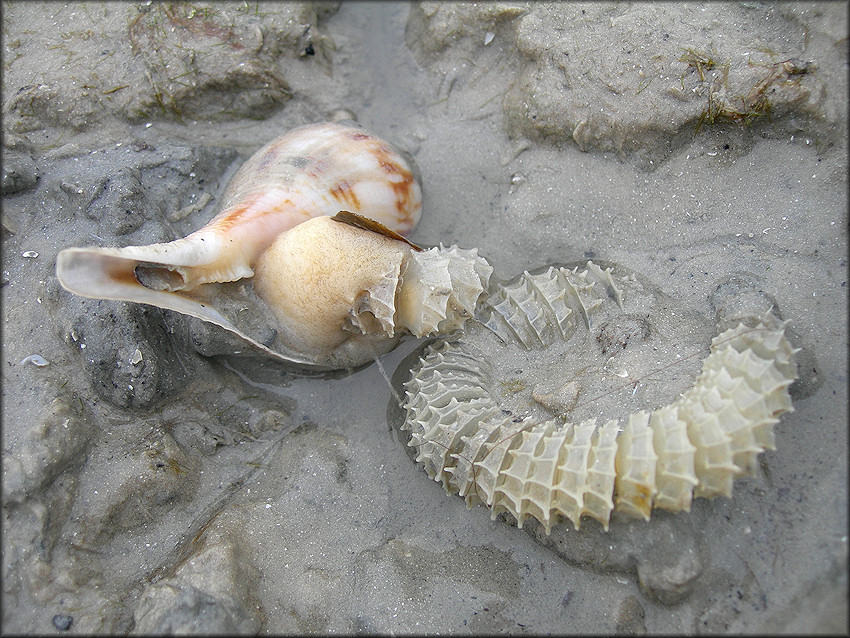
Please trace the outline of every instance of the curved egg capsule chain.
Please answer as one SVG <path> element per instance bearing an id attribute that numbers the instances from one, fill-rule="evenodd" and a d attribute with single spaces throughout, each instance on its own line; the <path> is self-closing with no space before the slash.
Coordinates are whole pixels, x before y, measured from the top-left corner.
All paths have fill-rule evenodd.
<path id="1" fill-rule="evenodd" d="M 594 517 L 607 531 L 613 510 L 648 520 L 653 507 L 688 512 L 693 497 L 731 496 L 733 480 L 752 473 L 758 453 L 774 447 L 773 426 L 784 412 L 793 410 L 787 389 L 796 377 L 794 350 L 784 336 L 784 325 L 768 313 L 754 329 L 742 324 L 715 337 L 695 383 L 670 404 L 652 411 L 635 411 L 623 422 L 614 418 L 598 424 L 596 417 L 574 424 L 554 417 L 544 420 L 517 416 L 505 409 L 494 378 L 493 332 L 505 347 L 510 344 L 527 349 L 569 339 L 579 325 L 590 329 L 590 317 L 609 296 L 622 308 L 622 294 L 610 272 L 589 261 L 584 272 L 557 267 L 536 275 L 526 273 L 514 283 L 495 289 L 476 315 L 477 322 L 456 338 L 441 339 L 428 346 L 408 378 L 403 406 L 407 415 L 401 429 L 410 431 L 410 443 L 429 476 L 443 484 L 447 492 L 462 495 L 470 506 L 484 502 L 495 518 L 502 510 L 511 513 L 521 527 L 528 516 L 539 520 L 548 535 L 552 525 L 565 516 L 578 530 L 582 516 Z"/>

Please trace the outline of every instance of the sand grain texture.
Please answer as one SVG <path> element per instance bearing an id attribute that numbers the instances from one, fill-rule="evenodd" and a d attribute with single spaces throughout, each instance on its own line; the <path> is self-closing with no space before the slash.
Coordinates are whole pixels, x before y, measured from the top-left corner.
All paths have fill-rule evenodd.
<path id="1" fill-rule="evenodd" d="M 3 6 L 3 373 L 3 630 L 14 633 L 82 632 L 439 633 L 844 632 L 847 628 L 847 11 L 844 3 L 420 3 L 195 3 L 26 3 Z M 58 286 L 55 255 L 66 247 L 138 245 L 182 237 L 207 222 L 230 176 L 253 151 L 291 127 L 349 114 L 414 159 L 424 188 L 424 217 L 409 239 L 419 244 L 476 247 L 503 280 L 550 264 L 594 262 L 622 265 L 661 297 L 649 330 L 662 331 L 677 347 L 637 361 L 648 372 L 707 349 L 717 323 L 774 303 L 798 352 L 801 379 L 790 388 L 795 410 L 776 425 L 776 450 L 761 454 L 755 478 L 737 481 L 732 499 L 696 500 L 690 513 L 660 513 L 648 523 L 613 521 L 608 534 L 598 525 L 517 528 L 444 493 L 409 457 L 393 426 L 401 411 L 381 370 L 373 364 L 347 376 L 299 377 L 271 363 L 208 355 L 232 347 L 215 332 L 157 308 L 78 298 Z M 418 344 L 411 340 L 381 359 L 388 377 L 405 375 Z M 622 404 L 652 395 L 651 375 Z"/>

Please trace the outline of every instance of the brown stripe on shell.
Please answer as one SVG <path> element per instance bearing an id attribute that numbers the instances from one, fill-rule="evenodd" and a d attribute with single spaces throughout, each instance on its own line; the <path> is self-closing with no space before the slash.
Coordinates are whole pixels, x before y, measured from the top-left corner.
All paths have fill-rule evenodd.
<path id="1" fill-rule="evenodd" d="M 396 153 L 390 146 L 378 138 L 362 132 L 353 132 L 348 135 L 352 140 L 370 140 L 375 143 L 373 148 L 378 164 L 387 175 L 395 175 L 401 177 L 401 181 L 391 181 L 391 186 L 396 196 L 396 207 L 399 214 L 399 222 L 408 216 L 406 211 L 410 203 L 411 195 L 411 187 L 416 180 L 413 174 L 393 159 Z"/>
<path id="2" fill-rule="evenodd" d="M 257 193 L 246 200 L 239 203 L 239 205 L 228 210 L 226 215 L 221 216 L 205 228 L 213 226 L 225 231 L 230 229 L 235 226 L 241 221 L 243 217 L 250 216 L 255 219 L 271 214 L 278 213 L 288 209 L 294 211 L 294 205 L 291 199 L 286 198 L 269 207 L 264 210 L 258 210 L 253 207 L 263 195 L 263 193 Z"/>
<path id="3" fill-rule="evenodd" d="M 389 175 L 395 175 L 400 177 L 402 181 L 391 181 L 390 184 L 396 196 L 396 206 L 397 210 L 400 214 L 404 214 L 410 204 L 411 187 L 415 180 L 412 172 L 399 165 L 391 159 L 392 150 L 387 147 L 382 145 L 379 149 L 378 160 L 380 167 Z"/>
<path id="4" fill-rule="evenodd" d="M 330 194 L 338 201 L 351 207 L 360 211 L 361 207 L 359 199 L 349 183 L 344 180 L 342 180 L 330 188 Z"/>

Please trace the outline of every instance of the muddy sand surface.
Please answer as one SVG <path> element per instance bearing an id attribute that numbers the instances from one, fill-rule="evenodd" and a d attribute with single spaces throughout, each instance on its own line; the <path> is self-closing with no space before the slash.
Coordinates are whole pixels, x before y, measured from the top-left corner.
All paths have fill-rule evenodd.
<path id="1" fill-rule="evenodd" d="M 3 402 L 3 630 L 12 633 L 438 633 L 682 633 L 847 632 L 847 6 L 843 3 L 214 3 L 25 3 L 3 6 Z M 693 375 L 720 325 L 747 304 L 766 304 L 787 321 L 800 372 L 790 392 L 795 408 L 774 427 L 776 448 L 760 455 L 754 477 L 737 480 L 732 499 L 695 500 L 690 512 L 654 512 L 649 523 L 615 517 L 608 532 L 590 520 L 577 531 L 566 521 L 547 534 L 532 520 L 522 526 L 447 494 L 407 455 L 397 397 L 422 344 L 410 339 L 375 364 L 344 375 L 306 376 L 267 361 L 218 354 L 214 331 L 156 307 L 80 298 L 62 289 L 55 276 L 56 253 L 66 247 L 140 245 L 182 237 L 210 220 L 229 177 L 259 146 L 296 125 L 350 117 L 414 158 L 426 202 L 413 242 L 477 247 L 501 280 L 552 264 L 584 265 L 589 259 L 636 275 L 666 310 L 641 319 L 647 331 L 668 336 L 669 346 L 635 365 Z M 624 387 L 604 407 L 620 416 L 660 405 L 665 382 L 651 373 Z"/>

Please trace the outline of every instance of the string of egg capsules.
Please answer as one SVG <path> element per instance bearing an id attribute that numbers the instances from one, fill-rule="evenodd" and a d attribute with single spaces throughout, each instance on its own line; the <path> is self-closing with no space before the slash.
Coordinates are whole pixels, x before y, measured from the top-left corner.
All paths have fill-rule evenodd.
<path id="1" fill-rule="evenodd" d="M 631 386 L 635 386 L 642 381 L 703 354 L 703 350 L 701 349 L 666 365 L 651 371 L 635 379 L 631 379 L 629 382 L 613 388 L 606 392 L 577 403 L 572 409 L 573 410 L 590 405 L 606 397 L 616 393 Z M 538 421 L 530 423 L 517 431 L 496 442 L 492 446 L 480 460 L 469 459 L 440 442 L 432 439 L 425 441 L 431 444 L 439 446 L 465 460 L 473 467 L 473 482 L 477 475 L 477 468 L 498 446 L 535 427 L 544 421 Z M 716 344 L 709 344 L 708 349 L 709 351 L 741 335 L 728 338 Z M 744 333 L 767 330 L 766 328 L 752 328 Z M 391 390 L 397 401 L 402 403 L 397 394 L 390 384 Z M 474 482 L 477 497 L 481 498 L 478 484 Z M 387 377 L 377 358 L 375 358 L 385 378 Z"/>
<path id="2" fill-rule="evenodd" d="M 505 421 L 500 425 L 496 415 L 482 417 L 477 446 L 470 443 L 474 436 L 462 437 L 462 447 L 476 450 L 472 459 L 442 442 L 416 435 L 410 444 L 422 448 L 418 457 L 434 480 L 442 481 L 447 492 L 459 492 L 471 507 L 475 499 L 489 506 L 495 519 L 497 508 L 514 514 L 521 528 L 524 517 L 531 516 L 541 521 L 548 535 L 552 514 L 568 516 L 578 530 L 580 518 L 586 514 L 600 521 L 607 531 L 611 511 L 623 509 L 648 520 L 652 507 L 688 511 L 693 497 L 730 496 L 733 479 L 753 472 L 753 460 L 758 453 L 774 447 L 771 427 L 781 413 L 792 409 L 786 388 L 794 380 L 792 349 L 783 335 L 785 321 L 775 330 L 764 324 L 751 328 L 741 325 L 713 338 L 704 366 L 693 386 L 671 404 L 653 411 L 633 413 L 622 428 L 617 419 L 597 428 L 594 420 L 556 425 L 554 420 L 533 422 L 490 444 L 487 433 L 511 426 Z M 582 402 L 583 406 L 620 391 L 702 354 L 700 350 Z M 487 498 L 483 498 L 479 472 L 492 452 L 526 432 L 531 443 L 500 450 L 500 458 L 488 467 Z M 445 451 L 443 456 L 465 461 L 469 467 L 435 461 L 426 450 L 429 443 Z M 605 471 L 593 466 L 593 459 L 603 459 L 610 467 Z M 749 335 L 772 332 L 762 341 L 747 340 Z M 592 496 L 603 505 L 587 506 L 586 497 Z M 597 448 L 603 430 L 608 443 Z M 717 420 L 718 416 L 731 421 L 724 428 Z M 477 455 L 482 446 L 489 446 L 481 460 Z M 560 485 L 561 480 L 572 481 L 572 487 Z M 739 343 L 718 352 L 736 339 Z M 588 427 L 597 438 L 591 442 Z M 521 461 L 518 470 L 512 470 L 517 460 Z M 724 401 L 733 408 L 721 408 Z"/>

